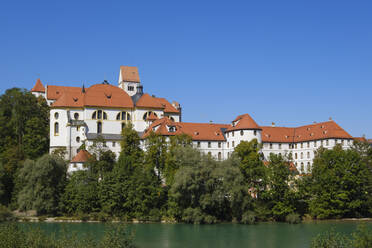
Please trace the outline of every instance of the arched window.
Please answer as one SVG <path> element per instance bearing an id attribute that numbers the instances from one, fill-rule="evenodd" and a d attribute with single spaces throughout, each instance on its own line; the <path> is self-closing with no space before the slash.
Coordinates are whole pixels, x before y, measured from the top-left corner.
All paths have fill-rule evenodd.
<path id="1" fill-rule="evenodd" d="M 310 158 L 310 152 L 307 152 L 307 158 Z"/>
<path id="2" fill-rule="evenodd" d="M 311 168 L 310 167 L 310 162 L 307 162 L 307 172 L 310 172 Z"/>
<path id="3" fill-rule="evenodd" d="M 57 120 L 59 117 L 59 113 L 57 111 L 54 115 L 55 119 Z"/>
<path id="4" fill-rule="evenodd" d="M 300 169 L 303 174 L 304 171 L 304 164 L 305 163 L 301 162 L 301 169 Z"/>
<path id="5" fill-rule="evenodd" d="M 301 152 L 300 157 L 302 160 L 303 158 L 303 152 Z"/>
<path id="6" fill-rule="evenodd" d="M 54 135 L 59 135 L 59 123 L 57 122 L 55 122 L 54 127 Z"/>
<path id="7" fill-rule="evenodd" d="M 150 111 L 146 112 L 143 116 L 143 120 L 146 121 L 148 116 L 152 113 L 157 117 L 157 114 L 156 113 L 152 111 Z"/>
<path id="8" fill-rule="evenodd" d="M 77 120 L 79 119 L 79 114 L 77 113 L 74 114 L 74 119 Z"/>
<path id="9" fill-rule="evenodd" d="M 255 129 L 254 131 L 254 135 L 256 136 L 257 135 L 257 131 Z"/>
<path id="10" fill-rule="evenodd" d="M 129 121 L 131 120 L 131 115 L 128 113 L 124 111 L 120 112 L 119 112 L 116 117 L 116 120 Z"/>
<path id="11" fill-rule="evenodd" d="M 130 121 L 131 120 L 131 116 L 128 112 L 127 114 L 127 121 Z"/>
<path id="12" fill-rule="evenodd" d="M 175 121 L 173 117 L 170 117 L 170 120 L 174 122 Z"/>
<path id="13" fill-rule="evenodd" d="M 221 160 L 222 159 L 222 155 L 220 151 L 218 154 L 218 160 Z"/>
<path id="14" fill-rule="evenodd" d="M 100 134 L 102 133 L 102 123 L 101 122 L 97 122 L 97 133 Z"/>
<path id="15" fill-rule="evenodd" d="M 92 119 L 96 119 L 100 120 L 104 119 L 102 120 L 107 120 L 107 113 L 101 110 L 96 110 L 98 111 L 93 112 L 92 117 Z"/>
<path id="16" fill-rule="evenodd" d="M 244 135 L 244 131 L 242 129 L 240 132 L 241 137 L 242 136 Z"/>
<path id="17" fill-rule="evenodd" d="M 297 157 L 297 153 L 295 153 L 295 159 L 299 158 Z"/>

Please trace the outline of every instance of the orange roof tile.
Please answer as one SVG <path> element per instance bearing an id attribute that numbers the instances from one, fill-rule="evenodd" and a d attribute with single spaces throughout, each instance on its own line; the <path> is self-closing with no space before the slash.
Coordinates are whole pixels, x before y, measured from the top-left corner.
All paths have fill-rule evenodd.
<path id="1" fill-rule="evenodd" d="M 31 92 L 40 92 L 45 93 L 45 88 L 42 83 L 40 79 L 38 78 L 34 86 L 31 90 Z"/>
<path id="2" fill-rule="evenodd" d="M 71 163 L 82 163 L 87 162 L 92 155 L 87 151 L 85 150 L 80 150 L 76 155 L 71 161 Z"/>
<path id="3" fill-rule="evenodd" d="M 246 129 L 254 129 L 258 130 L 262 129 L 258 125 L 249 114 L 245 114 L 238 116 L 233 122 L 232 126 L 231 124 L 227 131 L 237 130 Z"/>
<path id="4" fill-rule="evenodd" d="M 164 108 L 164 113 L 179 113 L 179 110 L 178 110 L 164 98 L 155 98 Z"/>
<path id="5" fill-rule="evenodd" d="M 139 75 L 137 67 L 124 66 L 120 66 L 120 70 L 121 76 L 122 81 L 129 82 L 138 82 L 139 84 L 140 80 Z"/>
<path id="6" fill-rule="evenodd" d="M 96 84 L 86 89 L 84 100 L 84 106 L 107 107 L 133 108 L 134 106 L 133 102 L 130 96 L 122 89 L 118 87 L 112 85 L 106 84 Z"/>
<path id="7" fill-rule="evenodd" d="M 364 142 L 368 142 L 366 138 L 364 137 L 354 137 L 353 139 L 357 141 Z"/>
<path id="8" fill-rule="evenodd" d="M 329 121 L 294 128 L 280 127 L 262 126 L 262 142 L 274 142 L 289 143 L 316 140 L 334 138 L 338 138 L 351 139 L 352 137 L 343 129 L 337 124 L 333 121 Z"/>
<path id="9" fill-rule="evenodd" d="M 71 92 L 78 93 L 82 91 L 82 88 L 78 87 L 62 86 L 48 85 L 47 88 L 47 99 L 50 100 L 55 100 L 59 98 L 62 94 L 66 92 L 69 93 Z"/>
<path id="10" fill-rule="evenodd" d="M 84 106 L 84 94 L 81 92 L 68 92 L 70 93 L 65 93 L 60 96 L 52 105 L 52 107 L 73 107 L 80 108 Z"/>
<path id="11" fill-rule="evenodd" d="M 146 138 L 155 128 L 155 133 L 157 133 L 166 136 L 171 136 L 181 134 L 187 134 L 191 136 L 193 140 L 208 141 L 224 141 L 225 138 L 221 129 L 225 129 L 229 127 L 229 125 L 225 124 L 201 123 L 196 123 L 174 122 L 166 117 L 155 121 L 144 134 L 142 138 Z M 172 126 L 176 128 L 174 132 L 169 132 L 168 128 Z"/>
<path id="12" fill-rule="evenodd" d="M 136 107 L 140 107 L 153 108 L 162 109 L 166 108 L 157 100 L 158 99 L 149 95 L 150 94 L 144 93 L 136 103 Z"/>

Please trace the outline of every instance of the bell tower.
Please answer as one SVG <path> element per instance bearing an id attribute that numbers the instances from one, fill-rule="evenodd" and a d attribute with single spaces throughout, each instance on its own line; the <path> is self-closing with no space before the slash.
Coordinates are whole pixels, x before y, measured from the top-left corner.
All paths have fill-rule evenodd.
<path id="1" fill-rule="evenodd" d="M 137 67 L 125 66 L 120 66 L 120 71 L 119 75 L 118 86 L 128 93 L 129 96 L 132 96 L 136 94 L 139 87 L 142 87 L 140 81 L 139 75 Z"/>

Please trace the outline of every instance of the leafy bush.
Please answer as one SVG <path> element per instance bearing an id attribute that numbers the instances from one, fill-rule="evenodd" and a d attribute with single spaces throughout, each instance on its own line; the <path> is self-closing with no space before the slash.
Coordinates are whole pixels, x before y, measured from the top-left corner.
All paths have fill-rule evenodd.
<path id="1" fill-rule="evenodd" d="M 80 213 L 78 216 L 78 217 L 81 221 L 85 222 L 89 220 L 90 220 L 90 216 L 89 215 L 84 213 Z"/>
<path id="2" fill-rule="evenodd" d="M 98 216 L 97 220 L 103 222 L 105 222 L 109 220 L 110 218 L 110 216 L 108 214 L 101 212 L 97 214 L 99 215 Z"/>
<path id="3" fill-rule="evenodd" d="M 91 236 L 87 235 L 80 235 L 62 230 L 62 234 L 61 232 L 57 239 L 55 233 L 49 235 L 43 232 L 40 228 L 36 228 L 31 226 L 27 226 L 21 229 L 17 224 L 11 223 L 7 223 L 3 224 L 0 224 L 0 248 L 6 247 L 49 248 L 64 247 L 95 248 L 103 248 L 107 247 L 114 248 L 134 248 L 136 247 L 133 242 L 133 234 L 129 232 L 125 226 L 121 225 L 110 225 L 105 227 L 105 233 L 101 240 L 98 240 Z"/>
<path id="4" fill-rule="evenodd" d="M 0 222 L 12 220 L 14 217 L 12 213 L 9 209 L 2 205 L 0 205 Z"/>
<path id="5" fill-rule="evenodd" d="M 252 211 L 247 211 L 247 212 L 243 214 L 241 222 L 245 224 L 255 224 L 257 220 L 256 214 Z"/>
<path id="6" fill-rule="evenodd" d="M 334 232 L 334 229 L 323 234 L 319 234 L 316 238 L 314 238 L 311 244 L 311 248 L 348 248 L 352 247 L 350 239 L 339 233 Z"/>
<path id="7" fill-rule="evenodd" d="M 292 224 L 299 224 L 301 222 L 301 218 L 300 218 L 299 214 L 293 213 L 286 216 L 286 222 Z"/>

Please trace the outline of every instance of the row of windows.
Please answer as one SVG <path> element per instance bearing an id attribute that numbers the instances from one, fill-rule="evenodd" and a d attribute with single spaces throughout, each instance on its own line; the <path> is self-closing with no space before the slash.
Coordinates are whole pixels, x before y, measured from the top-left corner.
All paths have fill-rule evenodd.
<path id="1" fill-rule="evenodd" d="M 316 147 L 320 144 L 320 146 L 329 146 L 329 140 L 327 139 L 328 140 L 323 140 L 311 142 L 306 142 L 307 149 L 308 148 L 310 148 L 310 143 L 313 143 L 313 146 Z M 305 143 L 299 143 L 301 144 L 294 143 L 296 144 L 289 144 L 289 149 L 298 149 L 298 147 L 303 148 Z M 340 140 L 336 139 L 335 142 L 343 145 L 351 144 L 352 141 L 350 139 L 348 143 L 348 140 Z M 278 149 L 282 149 L 282 145 L 280 142 L 278 145 Z M 273 145 L 271 142 L 269 145 L 270 150 L 271 149 L 273 149 Z"/>
<path id="2" fill-rule="evenodd" d="M 79 113 L 74 113 L 74 119 L 77 120 L 79 119 Z M 58 120 L 59 116 L 59 114 L 57 111 L 54 115 L 55 120 Z"/>
<path id="3" fill-rule="evenodd" d="M 197 148 L 200 148 L 201 147 L 201 143 L 199 140 L 197 143 Z M 212 142 L 208 142 L 208 148 L 212 148 Z M 218 148 L 222 148 L 222 143 L 220 142 L 218 142 Z"/>
<path id="4" fill-rule="evenodd" d="M 229 135 L 231 132 L 232 137 L 234 137 L 234 135 L 235 131 L 230 132 L 227 132 L 227 136 L 229 139 Z M 240 130 L 240 135 L 243 136 L 244 134 L 244 130 Z M 256 137 L 257 134 L 257 130 L 254 130 L 253 133 Z"/>
<path id="5" fill-rule="evenodd" d="M 56 122 L 54 124 L 54 135 L 57 136 L 59 135 L 59 124 L 60 123 Z M 97 133 L 100 134 L 102 133 L 102 126 L 103 126 L 102 122 L 98 121 L 97 124 Z M 125 127 L 126 123 L 122 123 L 121 126 L 122 130 Z M 79 126 L 77 126 L 77 131 L 79 131 Z"/>
<path id="6" fill-rule="evenodd" d="M 220 152 L 218 152 L 217 158 L 218 160 L 222 160 L 222 153 Z M 209 154 L 207 155 L 212 156 L 212 153 L 210 152 L 207 153 Z"/>

